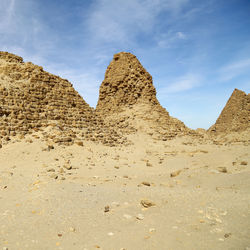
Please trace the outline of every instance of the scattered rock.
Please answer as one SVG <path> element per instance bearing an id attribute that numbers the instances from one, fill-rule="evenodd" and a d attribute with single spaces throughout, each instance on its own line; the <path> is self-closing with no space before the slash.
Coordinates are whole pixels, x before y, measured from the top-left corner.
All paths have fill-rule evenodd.
<path id="1" fill-rule="evenodd" d="M 144 219 L 144 215 L 143 214 L 139 214 L 135 217 L 139 220 L 143 220 Z"/>
<path id="2" fill-rule="evenodd" d="M 231 236 L 231 233 L 228 233 L 224 234 L 224 237 L 227 238 Z"/>
<path id="3" fill-rule="evenodd" d="M 55 169 L 51 168 L 46 171 L 48 172 L 55 172 Z"/>
<path id="4" fill-rule="evenodd" d="M 170 177 L 174 177 L 178 176 L 181 172 L 181 170 L 177 170 L 179 171 L 172 172 L 170 175 Z"/>
<path id="5" fill-rule="evenodd" d="M 105 206 L 104 211 L 105 213 L 110 211 L 110 206 L 106 205 L 108 206 Z"/>
<path id="6" fill-rule="evenodd" d="M 148 183 L 150 182 L 144 181 L 140 184 L 147 186 L 150 186 L 152 184 Z"/>
<path id="7" fill-rule="evenodd" d="M 149 200 L 145 199 L 146 200 L 141 200 L 141 205 L 146 208 L 148 208 L 152 206 L 153 206 L 157 205 L 153 202 Z"/>
<path id="8" fill-rule="evenodd" d="M 247 165 L 249 163 L 245 161 L 243 161 L 239 164 L 242 165 Z"/>
<path id="9" fill-rule="evenodd" d="M 219 166 L 218 171 L 222 173 L 227 173 L 228 172 L 226 167 L 220 167 Z"/>

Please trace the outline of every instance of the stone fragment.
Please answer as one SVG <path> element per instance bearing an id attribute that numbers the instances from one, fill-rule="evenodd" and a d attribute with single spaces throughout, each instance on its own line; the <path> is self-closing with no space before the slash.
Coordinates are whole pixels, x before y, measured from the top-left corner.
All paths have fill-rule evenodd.
<path id="1" fill-rule="evenodd" d="M 178 176 L 181 172 L 181 170 L 180 170 L 170 173 L 170 177 L 174 177 Z"/>
<path id="2" fill-rule="evenodd" d="M 104 211 L 105 213 L 110 211 L 110 207 L 107 205 L 106 207 L 105 205 Z"/>
<path id="3" fill-rule="evenodd" d="M 139 220 L 143 220 L 144 219 L 144 215 L 143 214 L 139 214 L 135 217 Z"/>
<path id="4" fill-rule="evenodd" d="M 141 205 L 146 208 L 148 208 L 152 206 L 153 206 L 157 205 L 153 202 L 149 200 L 145 199 L 144 199 L 142 200 L 141 201 Z"/>

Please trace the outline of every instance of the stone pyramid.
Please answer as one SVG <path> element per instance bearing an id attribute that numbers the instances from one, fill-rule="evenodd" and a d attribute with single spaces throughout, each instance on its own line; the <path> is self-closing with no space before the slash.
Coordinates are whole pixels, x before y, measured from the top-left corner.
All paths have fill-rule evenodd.
<path id="1" fill-rule="evenodd" d="M 240 132 L 245 130 L 250 129 L 250 94 L 247 94 L 241 90 L 235 89 L 232 94 L 214 125 L 210 127 L 208 131 L 213 134 L 224 133 L 236 132 Z"/>
<path id="2" fill-rule="evenodd" d="M 108 145 L 114 145 L 117 143 L 121 143 L 125 140 L 113 130 L 107 127 L 102 119 L 95 114 L 94 109 L 89 106 L 72 86 L 72 84 L 68 81 L 45 71 L 40 67 L 29 62 L 24 63 L 22 58 L 13 54 L 6 52 L 0 52 L 0 142 L 4 143 L 10 140 L 14 137 L 20 137 L 37 132 L 41 132 L 43 138 L 47 141 L 69 145 L 75 142 L 81 145 L 83 140 L 99 141 Z"/>
<path id="3" fill-rule="evenodd" d="M 114 55 L 113 59 L 107 69 L 105 74 L 105 78 L 100 87 L 98 105 L 97 103 L 96 112 L 104 118 L 110 125 L 119 129 L 126 133 L 133 133 L 137 131 L 143 132 L 154 137 L 155 139 L 164 140 L 170 139 L 178 135 L 195 134 L 192 130 L 188 129 L 181 121 L 171 117 L 167 111 L 161 106 L 156 97 L 156 90 L 153 84 L 152 77 L 144 68 L 136 57 L 130 53 L 122 52 Z"/>

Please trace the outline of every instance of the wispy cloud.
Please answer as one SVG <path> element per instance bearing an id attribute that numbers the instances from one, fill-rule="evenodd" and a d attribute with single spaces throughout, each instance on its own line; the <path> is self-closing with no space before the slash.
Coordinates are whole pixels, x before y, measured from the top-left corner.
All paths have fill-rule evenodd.
<path id="1" fill-rule="evenodd" d="M 219 80 L 223 82 L 229 81 L 234 78 L 245 74 L 250 72 L 250 58 L 246 58 L 248 59 L 243 59 L 226 65 L 222 67 L 219 71 Z"/>
<path id="2" fill-rule="evenodd" d="M 167 85 L 166 83 L 167 87 L 161 88 L 160 91 L 161 95 L 166 94 L 180 92 L 192 89 L 201 85 L 201 77 L 197 75 L 193 74 L 188 74 L 184 76 L 173 80 L 173 81 L 168 84 Z"/>
<path id="3" fill-rule="evenodd" d="M 157 0 L 153 1 L 147 0 L 129 0 L 125 1 L 121 0 L 96 0 L 92 6 L 90 14 L 87 23 L 90 31 L 95 41 L 106 42 L 116 42 L 124 44 L 132 42 L 136 35 L 141 32 L 145 32 L 146 33 L 152 31 L 156 23 L 157 16 L 163 11 L 168 11 L 172 13 L 177 13 L 189 0 Z"/>
<path id="4" fill-rule="evenodd" d="M 171 31 L 168 32 L 163 34 L 161 34 L 156 38 L 157 44 L 160 48 L 169 48 L 176 44 L 176 43 L 187 39 L 188 37 L 186 33 L 179 31 L 177 32 Z"/>

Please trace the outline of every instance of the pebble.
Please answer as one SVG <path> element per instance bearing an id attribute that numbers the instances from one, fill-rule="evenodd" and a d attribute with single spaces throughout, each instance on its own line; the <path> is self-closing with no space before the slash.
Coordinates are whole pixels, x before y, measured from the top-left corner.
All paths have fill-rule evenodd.
<path id="1" fill-rule="evenodd" d="M 157 230 L 154 228 L 150 228 L 149 231 L 151 233 L 155 232 Z"/>
<path id="2" fill-rule="evenodd" d="M 46 171 L 48 172 L 55 172 L 55 169 L 51 168 Z"/>
<path id="3" fill-rule="evenodd" d="M 180 170 L 170 173 L 170 177 L 174 177 L 178 176 L 181 172 L 181 170 Z"/>
<path id="4" fill-rule="evenodd" d="M 77 230 L 75 228 L 71 227 L 69 229 L 70 232 L 75 232 Z"/>
<path id="5" fill-rule="evenodd" d="M 72 168 L 72 166 L 67 164 L 68 165 L 64 165 L 63 167 L 68 170 L 71 170 Z"/>
<path id="6" fill-rule="evenodd" d="M 51 178 L 56 179 L 58 178 L 58 175 L 54 173 L 55 174 L 50 175 Z"/>
<path id="7" fill-rule="evenodd" d="M 135 217 L 139 220 L 143 220 L 144 219 L 144 215 L 143 214 L 139 214 Z"/>
<path id="8" fill-rule="evenodd" d="M 249 164 L 245 161 L 243 161 L 239 164 L 242 165 L 246 165 Z"/>
<path id="9" fill-rule="evenodd" d="M 109 206 L 105 206 L 104 211 L 105 213 L 110 211 L 110 207 Z"/>
<path id="10" fill-rule="evenodd" d="M 157 205 L 153 202 L 149 200 L 141 200 L 141 205 L 146 208 L 148 208 L 152 206 L 153 206 Z"/>
<path id="11" fill-rule="evenodd" d="M 113 236 L 115 234 L 113 232 L 109 232 L 108 234 L 109 236 Z"/>
<path id="12" fill-rule="evenodd" d="M 150 182 L 144 181 L 140 184 L 142 184 L 146 186 L 150 186 L 152 184 L 148 183 Z"/>
<path id="13" fill-rule="evenodd" d="M 219 166 L 218 171 L 222 173 L 227 173 L 228 172 L 226 167 L 220 167 Z"/>

